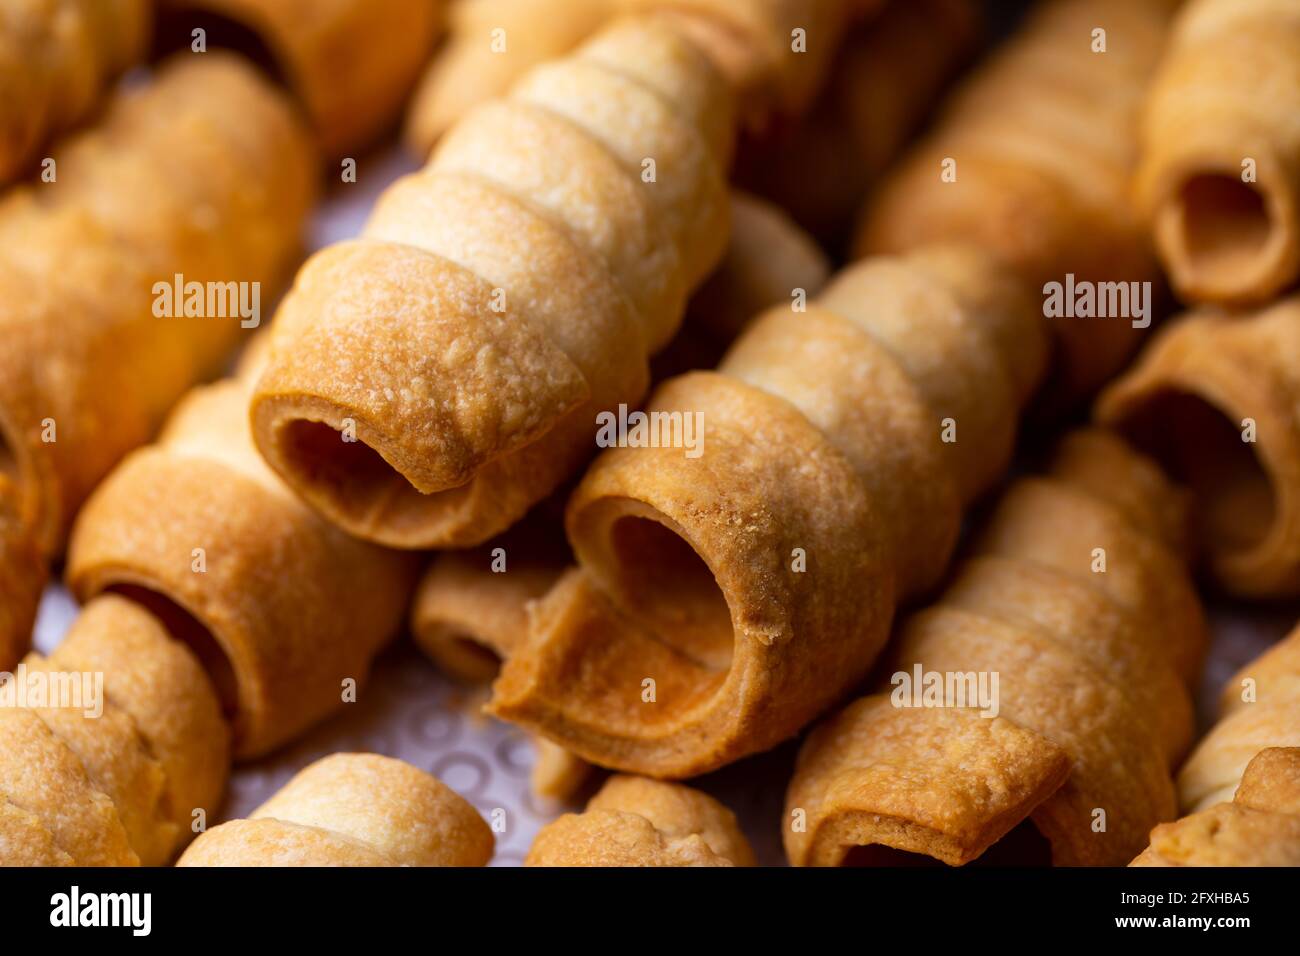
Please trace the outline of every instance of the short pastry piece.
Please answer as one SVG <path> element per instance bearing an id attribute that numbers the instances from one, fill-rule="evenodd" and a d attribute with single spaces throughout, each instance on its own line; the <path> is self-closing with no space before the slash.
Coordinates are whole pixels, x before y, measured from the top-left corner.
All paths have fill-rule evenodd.
<path id="1" fill-rule="evenodd" d="M 996 254 L 1016 271 L 1037 297 L 1047 282 L 1066 283 L 1068 274 L 1087 282 L 1157 282 L 1159 276 L 1144 224 L 1130 197 L 1130 178 L 1137 161 L 1139 116 L 1147 81 L 1155 70 L 1175 3 L 1170 0 L 1058 0 L 1035 7 L 1024 26 L 956 91 L 934 131 L 885 182 L 867 208 L 857 244 L 860 254 L 893 252 L 938 239 L 971 241 Z M 1061 318 L 1055 321 L 1059 352 L 1052 384 L 1057 402 L 1074 400 L 1093 390 L 1120 369 L 1143 335 L 1127 315 L 1107 318 Z M 1096 30 L 1105 30 L 1106 52 L 1094 52 Z"/>
<path id="2" fill-rule="evenodd" d="M 1147 867 L 1192 866 L 1300 866 L 1300 748 L 1265 748 L 1249 761 L 1232 801 L 1219 803 L 1172 823 L 1161 824 L 1152 830 L 1151 845 L 1129 865 Z"/>
<path id="3" fill-rule="evenodd" d="M 253 866 L 276 867 L 317 866 L 485 866 L 495 845 L 491 830 L 473 806 L 432 776 L 398 759 L 365 753 L 343 753 L 327 756 L 304 768 L 248 818 L 225 823 L 200 835 L 179 859 L 177 866 Z"/>
<path id="4" fill-rule="evenodd" d="M 1120 431 L 1157 458 L 1193 492 L 1196 544 L 1212 576 L 1226 590 L 1249 598 L 1300 596 L 1300 295 L 1293 295 L 1253 314 L 1240 316 L 1198 310 L 1183 317 L 1161 332 L 1131 370 L 1101 394 L 1096 411 L 1097 420 Z"/>
<path id="5" fill-rule="evenodd" d="M 16 526 L 0 518 L 0 671 L 10 670 L 21 657 L 27 648 L 35 621 L 36 611 L 47 577 L 45 563 L 31 537 Z M 0 487 L 4 482 L 4 476 L 0 473 Z"/>
<path id="6" fill-rule="evenodd" d="M 754 866 L 754 854 L 731 811 L 710 796 L 686 786 L 619 774 L 609 779 L 580 814 L 567 814 L 540 829 L 525 861 L 525 866 L 600 867 Z"/>
<path id="7" fill-rule="evenodd" d="M 1036 838 L 1057 865 L 1123 865 L 1143 847 L 1152 826 L 1177 812 L 1170 769 L 1190 743 L 1194 724 L 1189 690 L 1205 647 L 1205 628 L 1194 592 L 1177 554 L 1161 533 L 1174 492 L 1151 463 L 1105 432 L 1071 434 L 1048 477 L 1020 479 L 1006 494 L 952 583 L 936 604 L 905 620 L 889 659 L 883 688 L 816 727 L 803 746 L 787 795 L 784 837 L 788 857 L 796 865 L 839 865 L 851 859 L 885 864 L 898 850 L 956 865 L 971 862 L 1008 836 L 1026 846 Z"/>
<path id="8" fill-rule="evenodd" d="M 820 84 L 848 17 L 875 11 L 881 0 L 585 0 L 471 0 L 452 7 L 450 39 L 430 66 L 408 114 L 406 140 L 422 154 L 474 106 L 503 93 L 534 66 L 563 57 L 621 13 L 656 12 L 676 22 L 722 71 L 755 123 L 764 123 L 772 112 L 794 113 L 807 106 Z M 804 31 L 805 49 L 795 52 L 795 29 Z"/>
<path id="9" fill-rule="evenodd" d="M 12 687 L 0 689 L 3 696 L 24 685 L 26 696 L 0 706 L 0 865 L 159 865 L 167 863 L 190 835 L 193 821 L 218 809 L 229 764 L 229 737 L 214 690 L 192 652 L 169 636 L 161 623 L 139 606 L 118 596 L 105 596 L 90 602 L 50 659 L 30 653 Z M 32 698 L 37 686 L 79 689 L 72 699 Z M 103 675 L 99 690 L 92 689 L 96 676 Z"/>
<path id="10" fill-rule="evenodd" d="M 150 30 L 151 0 L 8 0 L 0 6 L 0 185 L 13 178 L 32 163 L 43 143 L 85 117 L 91 111 L 115 76 L 144 55 Z"/>
<path id="11" fill-rule="evenodd" d="M 1172 40 L 1147 98 L 1137 183 L 1139 200 L 1152 222 L 1157 250 L 1176 290 L 1183 299 L 1223 304 L 1262 304 L 1300 278 L 1300 85 L 1300 7 L 1292 0 L 1193 0 L 1176 19 Z"/>
<path id="12" fill-rule="evenodd" d="M 1184 812 L 1202 811 L 1220 802 L 1231 800 L 1240 783 L 1247 764 L 1262 750 L 1269 747 L 1288 748 L 1300 747 L 1300 626 L 1288 637 L 1245 666 L 1225 685 L 1220 700 L 1220 719 L 1203 738 L 1179 772 L 1178 781 L 1180 803 Z"/>
<path id="13" fill-rule="evenodd" d="M 256 373 L 256 355 L 238 378 L 194 389 L 177 407 L 157 443 L 131 454 L 98 488 L 80 515 L 69 551 L 66 579 L 80 600 L 109 590 L 124 593 L 157 611 L 178 637 L 190 642 L 211 674 L 233 725 L 236 757 L 248 758 L 268 752 L 340 707 L 349 682 L 362 683 L 374 655 L 400 626 L 416 571 L 413 556 L 386 551 L 346 536 L 302 504 L 265 465 L 252 446 L 246 415 L 248 382 Z"/>
<path id="14" fill-rule="evenodd" d="M 483 105 L 449 132 L 424 170 L 400 180 L 383 193 L 361 238 L 327 248 L 307 262 L 276 317 L 270 361 L 250 403 L 257 445 L 272 466 L 311 506 L 354 535 L 399 548 L 479 544 L 508 527 L 570 475 L 589 454 L 596 412 L 639 401 L 648 381 L 647 357 L 670 339 L 680 321 L 687 293 L 711 272 L 727 244 L 727 195 L 724 172 L 731 133 L 728 92 L 709 61 L 668 21 L 648 18 L 620 22 L 565 60 L 546 64 L 524 78 L 507 98 Z"/>
<path id="15" fill-rule="evenodd" d="M 943 247 L 863 263 L 840 274 L 801 312 L 778 305 L 751 323 L 716 372 L 690 373 L 661 385 L 646 407 L 661 423 L 677 421 L 677 440 L 611 448 L 598 457 L 570 500 L 565 527 L 579 563 L 536 605 L 528 640 L 507 658 L 489 709 L 603 766 L 659 777 L 684 777 L 707 771 L 788 738 L 862 679 L 887 636 L 896 602 L 935 585 L 953 548 L 962 507 L 995 480 L 1010 452 L 1017 415 L 1037 381 L 1045 355 L 1044 327 L 1014 280 L 973 249 Z M 943 441 L 954 427 L 960 440 Z"/>
<path id="16" fill-rule="evenodd" d="M 209 31 L 208 46 L 221 46 L 230 39 L 240 51 L 270 58 L 271 65 L 302 104 L 325 156 L 335 157 L 368 146 L 393 123 L 424 64 L 441 23 L 444 0 L 246 0 L 158 0 L 164 32 L 174 31 L 187 47 L 191 42 L 191 31 L 198 26 Z M 249 49 L 239 33 L 251 34 L 258 49 Z"/>

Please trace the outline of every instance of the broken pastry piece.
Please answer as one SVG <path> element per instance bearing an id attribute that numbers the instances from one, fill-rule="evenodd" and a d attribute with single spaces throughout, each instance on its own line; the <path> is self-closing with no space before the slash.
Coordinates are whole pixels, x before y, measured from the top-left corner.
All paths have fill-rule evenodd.
<path id="1" fill-rule="evenodd" d="M 117 75 L 146 54 L 152 11 L 150 0 L 8 0 L 0 6 L 0 186 L 15 177 L 33 163 L 41 146 L 82 119 L 96 106 L 107 87 Z"/>
<path id="2" fill-rule="evenodd" d="M 24 671 L 0 695 L 27 694 L 0 707 L 0 861 L 5 865 L 161 865 L 167 863 L 190 836 L 193 822 L 218 810 L 229 765 L 229 734 L 221 715 L 216 693 L 194 655 L 170 636 L 159 620 L 134 603 L 110 594 L 89 602 L 49 659 L 32 652 L 23 662 Z M 69 701 L 31 700 L 33 686 L 56 681 L 79 692 Z"/>
<path id="3" fill-rule="evenodd" d="M 1195 0 L 1186 4 L 1175 23 L 1170 45 L 1146 100 L 1141 157 L 1136 183 L 1139 203 L 1151 221 L 1156 246 L 1174 288 L 1183 299 L 1227 305 L 1263 304 L 1300 277 L 1300 134 L 1294 118 L 1300 114 L 1300 10 L 1292 0 Z"/>
<path id="4" fill-rule="evenodd" d="M 1171 770 L 1192 740 L 1193 720 L 1190 692 L 1206 643 L 1205 625 L 1192 586 L 1172 545 L 1157 533 L 1176 494 L 1153 465 L 1106 432 L 1073 433 L 1047 477 L 1021 478 L 1005 496 L 939 602 L 903 621 L 879 692 L 853 704 L 815 729 L 804 744 L 787 794 L 784 839 L 789 860 L 798 866 L 901 862 L 895 850 L 960 866 L 977 859 L 1005 838 L 1025 846 L 1037 841 L 1038 861 L 1064 865 L 1123 865 L 1144 846 L 1151 827 L 1177 813 Z M 920 693 L 933 683 L 933 697 Z"/>
<path id="5" fill-rule="evenodd" d="M 567 814 L 540 829 L 525 860 L 525 866 L 598 867 L 755 866 L 754 855 L 732 812 L 710 796 L 686 786 L 619 774 L 609 779 L 580 814 Z"/>
<path id="6" fill-rule="evenodd" d="M 1034 6 L 1023 26 L 958 88 L 931 133 L 886 180 L 866 208 L 857 243 L 859 255 L 895 252 L 928 242 L 961 240 L 978 244 L 1014 269 L 1035 296 L 1050 282 L 1151 282 L 1159 286 L 1159 273 L 1143 221 L 1130 198 L 1130 179 L 1138 158 L 1138 120 L 1147 83 L 1156 68 L 1176 3 L 1171 0 L 1059 0 Z M 1144 334 L 1126 315 L 1104 319 L 1054 318 L 1058 354 L 1050 381 L 1055 403 L 1070 403 L 1093 391 L 1122 367 Z"/>
<path id="7" fill-rule="evenodd" d="M 680 322 L 688 291 L 705 279 L 724 252 L 728 233 L 725 157 L 732 132 L 728 91 L 706 57 L 665 20 L 622 20 L 570 57 L 538 67 L 504 98 L 481 106 L 444 137 L 427 167 L 386 189 L 360 238 L 330 246 L 307 262 L 276 317 L 270 359 L 250 402 L 256 443 L 270 464 L 311 507 L 356 536 L 403 549 L 475 545 L 505 530 L 578 468 L 590 452 L 596 413 L 640 400 L 648 381 L 648 356 L 668 342 Z"/>
<path id="8" fill-rule="evenodd" d="M 333 0 L 294 4 L 283 0 L 158 0 L 164 44 L 191 46 L 193 29 L 204 28 L 208 47 L 230 47 L 250 56 L 275 72 L 303 106 L 325 157 L 337 157 L 368 146 L 391 126 L 422 69 L 440 25 L 446 0 Z"/>
<path id="9" fill-rule="evenodd" d="M 1300 748 L 1300 627 L 1296 627 L 1289 636 L 1243 667 L 1226 683 L 1220 699 L 1219 720 L 1202 739 L 1179 772 L 1178 781 L 1180 803 L 1184 812 L 1195 812 L 1232 799 L 1239 786 L 1247 764 L 1264 748 Z"/>
<path id="10" fill-rule="evenodd" d="M 1208 310 L 1192 312 L 1162 330 L 1132 368 L 1102 393 L 1096 407 L 1096 420 L 1119 431 L 1156 458 L 1192 492 L 1195 544 L 1208 571 L 1225 590 L 1244 597 L 1273 598 L 1300 596 L 1300 380 L 1300 295 L 1293 295 L 1249 315 L 1226 314 Z"/>
<path id="11" fill-rule="evenodd" d="M 1300 747 L 1263 749 L 1247 764 L 1232 802 L 1222 802 L 1174 822 L 1161 824 L 1152 830 L 1150 846 L 1131 862 L 1130 866 L 1151 867 L 1194 866 L 1220 867 L 1227 866 L 1300 866 Z"/>
<path id="12" fill-rule="evenodd" d="M 402 761 L 374 754 L 346 753 L 329 755 L 304 768 L 246 819 L 227 822 L 200 835 L 178 861 L 177 866 L 251 866 L 274 867 L 329 866 L 483 866 L 492 856 L 494 841 L 492 831 L 474 807 L 434 777 Z"/>
<path id="13" fill-rule="evenodd" d="M 247 759 L 268 752 L 341 707 L 349 691 L 364 681 L 373 657 L 401 625 L 417 570 L 414 556 L 384 550 L 345 535 L 311 511 L 268 469 L 252 445 L 246 414 L 249 385 L 260 364 L 256 348 L 238 377 L 194 389 L 179 403 L 157 442 L 133 453 L 98 487 L 79 517 L 69 550 L 67 578 L 70 589 L 83 601 L 107 591 L 125 594 L 158 614 L 177 637 L 191 644 L 211 674 L 233 727 L 236 758 Z"/>
<path id="14" fill-rule="evenodd" d="M 841 273 L 803 312 L 778 305 L 751 323 L 716 372 L 692 372 L 661 385 L 646 409 L 681 425 L 677 441 L 611 448 L 598 457 L 570 500 L 565 526 L 578 561 L 535 606 L 528 640 L 513 650 L 498 678 L 489 710 L 604 766 L 659 777 L 689 777 L 774 745 L 793 734 L 863 678 L 887 636 L 896 602 L 932 587 L 947 565 L 963 506 L 994 481 L 1010 454 L 1018 414 L 1037 382 L 1047 347 L 1042 322 L 1013 280 L 974 249 L 941 247 L 862 263 Z M 686 420 L 705 423 L 697 453 L 684 446 Z M 959 442 L 942 440 L 950 428 L 962 429 Z"/>

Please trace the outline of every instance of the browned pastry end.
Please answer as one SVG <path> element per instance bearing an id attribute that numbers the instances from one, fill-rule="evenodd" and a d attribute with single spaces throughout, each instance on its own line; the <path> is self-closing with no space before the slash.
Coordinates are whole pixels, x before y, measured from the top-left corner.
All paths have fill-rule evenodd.
<path id="1" fill-rule="evenodd" d="M 304 768 L 246 819 L 225 823 L 200 835 L 178 861 L 177 866 L 246 866 L 279 867 L 324 866 L 483 866 L 491 858 L 494 842 L 492 831 L 473 806 L 434 777 L 402 761 L 374 754 L 342 753 L 327 756 Z"/>
<path id="2" fill-rule="evenodd" d="M 609 779 L 580 814 L 566 814 L 540 829 L 525 860 L 525 866 L 598 867 L 754 866 L 754 855 L 732 812 L 710 796 L 686 786 L 619 774 Z"/>
<path id="3" fill-rule="evenodd" d="M 1132 861 L 1129 866 L 1154 867 L 1187 866 L 1243 866 L 1300 867 L 1300 747 L 1262 749 L 1247 764 L 1232 802 L 1222 802 L 1171 823 L 1164 823 L 1152 829 L 1150 846 Z"/>
<path id="4" fill-rule="evenodd" d="M 1195 545 L 1214 580 L 1230 593 L 1254 598 L 1300 596 L 1300 295 L 1293 295 L 1251 314 L 1233 315 L 1209 311 L 1194 311 L 1162 330 L 1132 368 L 1100 395 L 1095 412 L 1098 421 L 1119 430 L 1158 459 L 1192 491 Z"/>
<path id="5" fill-rule="evenodd" d="M 1140 206 L 1150 219 L 1157 251 L 1180 297 L 1197 302 L 1244 305 L 1265 303 L 1300 277 L 1300 8 L 1291 0 L 1195 0 L 1186 4 L 1175 22 L 1171 43 L 1147 98 L 1136 189 Z"/>
<path id="6" fill-rule="evenodd" d="M 1172 543 L 1160 534 L 1175 493 L 1153 465 L 1108 433 L 1090 431 L 1071 434 L 1047 477 L 1021 478 L 1005 496 L 939 602 L 904 621 L 877 694 L 859 700 L 817 727 L 804 744 L 787 794 L 784 838 L 788 856 L 795 865 L 838 865 L 847 861 L 892 864 L 926 857 L 959 866 L 987 854 L 1003 863 L 1015 848 L 1035 850 L 1058 865 L 1123 865 L 1143 846 L 1152 827 L 1177 812 L 1171 770 L 1192 740 L 1193 718 L 1190 693 L 1207 640 L 1197 598 Z M 917 697 L 928 674 L 945 682 L 932 700 Z"/>

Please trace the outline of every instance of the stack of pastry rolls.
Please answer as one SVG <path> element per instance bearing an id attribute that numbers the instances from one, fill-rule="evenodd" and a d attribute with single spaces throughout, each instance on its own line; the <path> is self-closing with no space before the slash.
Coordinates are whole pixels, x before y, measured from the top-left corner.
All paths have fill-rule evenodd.
<path id="1" fill-rule="evenodd" d="M 1142 848 L 1152 827 L 1177 812 L 1171 771 L 1191 742 L 1193 723 L 1190 695 L 1206 645 L 1205 624 L 1180 553 L 1182 513 L 1177 496 L 1157 467 L 1109 433 L 1083 431 L 1068 437 L 1047 477 L 1021 479 L 1010 488 L 937 604 L 906 619 L 883 668 L 886 688 L 854 703 L 816 728 L 804 743 L 787 795 L 784 839 L 789 858 L 796 866 L 895 861 L 891 851 L 925 855 L 955 866 L 975 860 L 1012 832 L 1022 851 L 1037 831 L 1057 865 L 1124 865 Z M 945 695 L 922 707 L 903 678 L 919 688 L 924 672 L 988 681 L 989 699 Z"/>
<path id="2" fill-rule="evenodd" d="M 542 734 L 597 764 L 660 777 L 688 777 L 769 747 L 797 731 L 863 677 L 887 636 L 896 602 L 934 586 L 951 554 L 963 506 L 994 481 L 1009 457 L 1018 414 L 1039 378 L 1046 357 L 1046 330 L 1015 279 L 972 248 L 937 247 L 846 269 L 802 312 L 783 304 L 754 321 L 715 372 L 690 373 L 663 384 L 646 405 L 651 415 L 703 417 L 703 445 L 694 457 L 682 447 L 611 447 L 596 460 L 569 501 L 565 525 L 579 563 L 534 608 L 528 640 L 511 652 L 495 685 L 490 711 Z"/>
<path id="3" fill-rule="evenodd" d="M 0 186 L 14 178 L 33 163 L 41 146 L 89 114 L 117 74 L 144 56 L 150 32 L 153 0 L 60 0 L 55 4 L 42 0 L 12 0 L 0 7 Z"/>
<path id="4" fill-rule="evenodd" d="M 218 370 L 240 335 L 243 318 L 234 308 L 209 317 L 185 315 L 183 302 L 159 311 L 156 284 L 172 288 L 178 275 L 187 283 L 254 283 L 271 299 L 298 247 L 300 229 L 314 196 L 315 152 L 287 104 L 242 61 L 215 53 L 166 65 L 150 85 L 118 95 L 99 126 L 55 152 L 55 180 L 13 190 L 0 201 L 0 334 L 6 345 L 0 352 L 0 524 L 5 553 L 57 555 L 81 500 L 125 452 L 149 439 L 174 401 L 194 382 Z M 38 562 L 18 558 L 25 567 L 4 572 L 5 588 L 28 594 L 23 578 Z M 29 625 L 30 615 L 17 613 L 5 625 Z M 26 640 L 22 633 L 0 640 L 0 648 Z"/>
<path id="5" fill-rule="evenodd" d="M 1082 281 L 1160 283 L 1144 222 L 1130 198 L 1130 180 L 1138 159 L 1139 117 L 1148 81 L 1157 68 L 1175 0 L 1059 0 L 1034 7 L 1024 25 L 959 87 L 933 131 L 885 182 L 866 209 L 856 245 L 860 254 L 893 252 L 938 239 L 961 239 L 979 244 L 1012 267 L 1036 296 L 1047 282 L 1066 282 L 1068 274 Z M 1139 342 L 1143 332 L 1122 316 L 1105 319 L 1055 319 L 1057 346 L 1051 385 L 1055 403 L 1076 401 L 1118 372 Z"/>

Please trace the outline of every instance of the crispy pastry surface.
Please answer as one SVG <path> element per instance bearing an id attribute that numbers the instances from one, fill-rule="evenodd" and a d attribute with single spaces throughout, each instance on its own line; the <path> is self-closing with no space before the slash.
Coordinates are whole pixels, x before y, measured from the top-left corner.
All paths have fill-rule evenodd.
<path id="1" fill-rule="evenodd" d="M 525 866 L 608 866 L 629 867 L 692 866 L 755 866 L 754 854 L 730 810 L 710 796 L 686 786 L 618 774 L 607 781 L 581 814 L 566 814 L 540 830 L 525 860 Z"/>
<path id="2" fill-rule="evenodd" d="M 880 692 L 860 700 L 815 729 L 804 745 L 788 791 L 784 837 L 789 859 L 798 866 L 842 864 L 855 847 L 892 848 L 958 865 L 973 861 L 1026 820 L 1050 843 L 1052 862 L 1059 865 L 1122 865 L 1139 850 L 1154 824 L 1172 818 L 1177 808 L 1170 770 L 1192 740 L 1193 717 L 1188 684 L 1194 680 L 1206 642 L 1205 626 L 1191 583 L 1170 543 L 1155 534 L 1177 493 L 1160 478 L 1158 469 L 1106 432 L 1072 433 L 1048 476 L 1020 479 L 1006 494 L 939 603 L 906 619 L 884 667 Z M 948 698 L 917 707 L 898 675 L 910 676 L 923 673 L 999 680 L 992 703 Z"/>
<path id="3" fill-rule="evenodd" d="M 200 835 L 181 857 L 177 866 L 483 866 L 491 858 L 494 842 L 492 831 L 473 806 L 434 777 L 402 761 L 365 752 L 328 755 L 303 769 L 247 819 L 225 823 Z"/>

